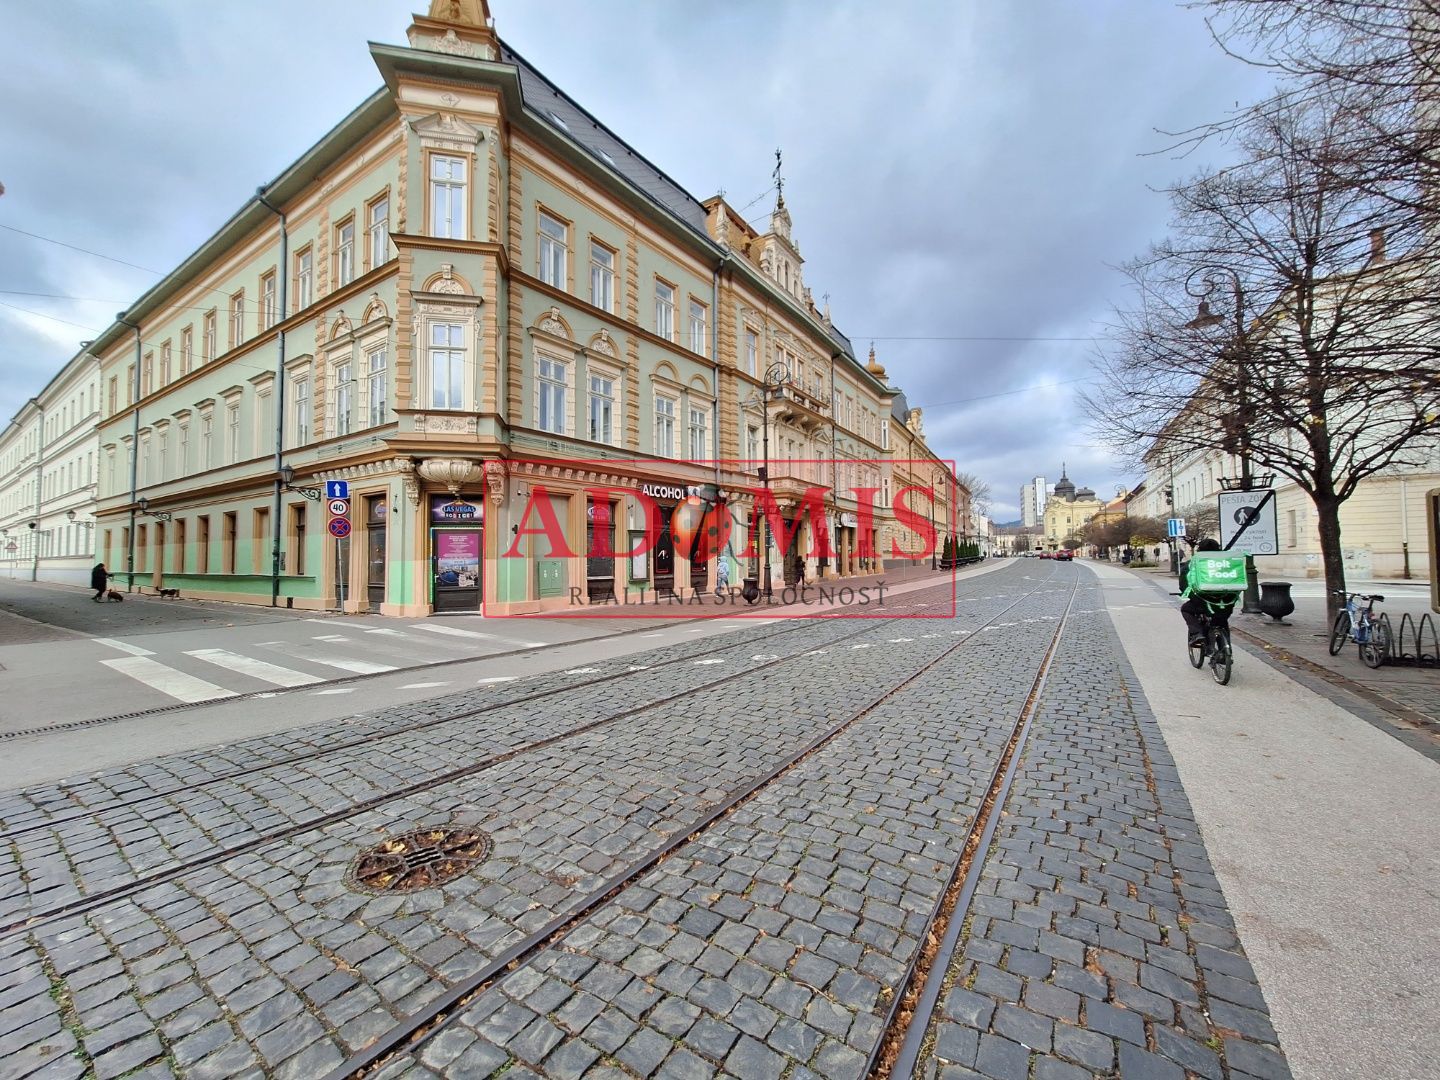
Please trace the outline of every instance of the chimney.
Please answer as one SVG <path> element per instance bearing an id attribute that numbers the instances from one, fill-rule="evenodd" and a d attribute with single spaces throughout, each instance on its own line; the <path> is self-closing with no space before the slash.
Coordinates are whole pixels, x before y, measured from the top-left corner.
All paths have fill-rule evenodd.
<path id="1" fill-rule="evenodd" d="M 1385 230 L 1381 228 L 1374 228 L 1369 231 L 1370 249 L 1370 256 L 1368 265 L 1374 265 L 1384 262 L 1386 257 L 1385 246 Z"/>

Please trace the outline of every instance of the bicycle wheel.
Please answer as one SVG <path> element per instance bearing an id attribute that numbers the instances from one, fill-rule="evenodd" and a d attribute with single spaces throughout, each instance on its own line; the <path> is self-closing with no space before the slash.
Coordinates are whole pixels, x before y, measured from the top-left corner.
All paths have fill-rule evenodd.
<path id="1" fill-rule="evenodd" d="M 1215 635 L 1213 647 L 1210 659 L 1213 678 L 1218 685 L 1226 685 L 1230 681 L 1233 665 L 1233 657 L 1230 639 L 1228 630 L 1218 630 Z"/>
<path id="2" fill-rule="evenodd" d="M 1343 611 L 1336 616 L 1329 642 L 1329 653 L 1333 656 L 1338 655 L 1350 635 L 1351 623 L 1349 612 Z"/>
<path id="3" fill-rule="evenodd" d="M 1391 646 L 1391 632 L 1387 623 L 1372 623 L 1368 641 L 1359 646 L 1360 658 L 1369 668 L 1378 669 L 1383 665 L 1390 654 Z"/>
<path id="4" fill-rule="evenodd" d="M 1203 641 L 1198 644 L 1191 644 L 1188 646 L 1189 658 L 1192 665 L 1197 670 L 1203 667 L 1206 655 L 1205 648 Z"/>

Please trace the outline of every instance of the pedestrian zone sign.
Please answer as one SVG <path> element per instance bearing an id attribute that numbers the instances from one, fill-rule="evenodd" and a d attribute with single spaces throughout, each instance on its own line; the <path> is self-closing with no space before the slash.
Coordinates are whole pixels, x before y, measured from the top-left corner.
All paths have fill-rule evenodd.
<path id="1" fill-rule="evenodd" d="M 1170 518 L 1167 522 L 1167 536 L 1170 538 L 1183 538 L 1186 534 L 1186 523 L 1184 518 Z"/>
<path id="2" fill-rule="evenodd" d="M 1218 495 L 1220 540 L 1223 549 L 1254 555 L 1278 555 L 1278 527 L 1276 505 L 1273 489 L 1258 489 L 1249 491 L 1223 492 Z"/>

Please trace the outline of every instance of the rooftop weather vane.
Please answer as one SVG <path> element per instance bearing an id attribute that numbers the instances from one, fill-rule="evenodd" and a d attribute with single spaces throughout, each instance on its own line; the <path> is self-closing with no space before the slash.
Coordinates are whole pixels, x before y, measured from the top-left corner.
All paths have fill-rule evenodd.
<path id="1" fill-rule="evenodd" d="M 782 174 L 782 151 L 778 147 L 775 153 L 776 164 L 772 176 L 775 182 L 777 194 L 777 204 L 783 206 L 783 194 L 784 180 Z"/>

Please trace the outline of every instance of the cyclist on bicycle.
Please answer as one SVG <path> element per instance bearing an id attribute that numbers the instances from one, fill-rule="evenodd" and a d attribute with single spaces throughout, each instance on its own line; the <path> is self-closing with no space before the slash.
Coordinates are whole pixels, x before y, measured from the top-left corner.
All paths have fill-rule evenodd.
<path id="1" fill-rule="evenodd" d="M 1188 560 L 1180 565 L 1179 578 L 1181 596 L 1185 598 L 1180 610 L 1187 626 L 1190 646 L 1204 645 L 1205 633 L 1202 620 L 1207 616 L 1216 627 L 1228 626 L 1228 619 L 1239 597 L 1239 593 L 1224 593 L 1201 595 L 1189 592 L 1188 573 L 1190 564 Z M 1212 538 L 1204 538 L 1195 545 L 1195 551 L 1222 551 L 1218 541 Z"/>

